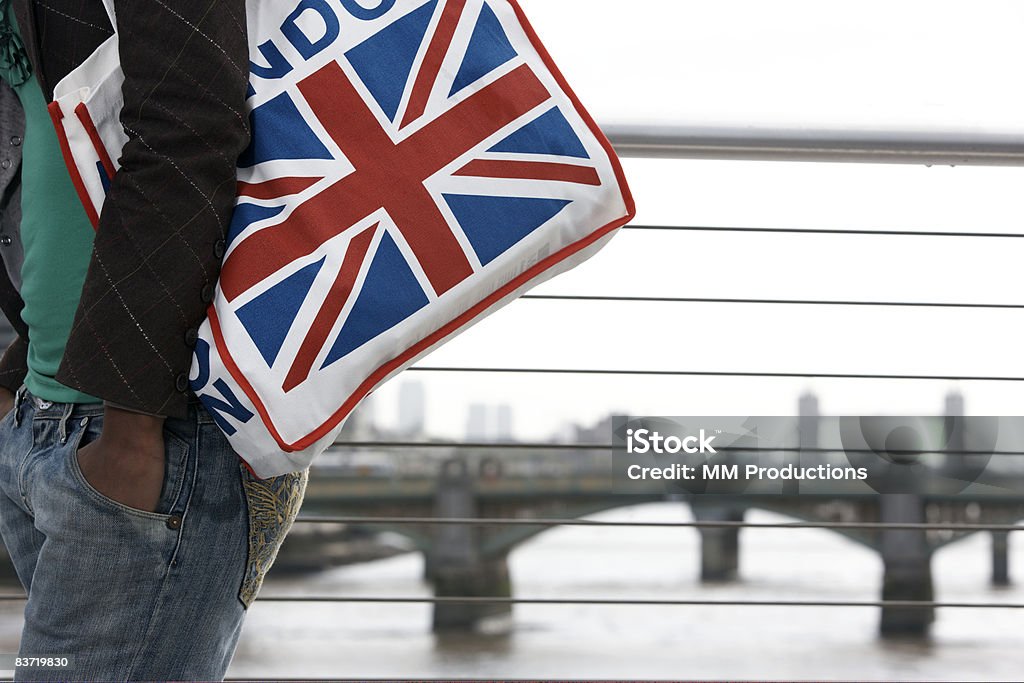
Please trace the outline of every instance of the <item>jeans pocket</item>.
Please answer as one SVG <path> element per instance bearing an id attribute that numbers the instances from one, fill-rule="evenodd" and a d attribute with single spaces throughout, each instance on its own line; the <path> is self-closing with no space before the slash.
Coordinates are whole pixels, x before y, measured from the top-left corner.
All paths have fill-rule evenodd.
<path id="1" fill-rule="evenodd" d="M 72 477 L 85 494 L 101 506 L 136 517 L 158 521 L 166 523 L 171 516 L 171 511 L 182 491 L 185 477 L 186 465 L 190 448 L 187 442 L 169 431 L 164 430 L 165 446 L 165 462 L 164 477 L 158 509 L 154 512 L 131 507 L 109 497 L 94 488 L 85 477 L 81 470 L 78 460 L 78 450 L 88 444 L 91 439 L 99 435 L 99 429 L 91 424 L 81 430 L 77 438 L 70 441 L 67 455 Z"/>
<path id="2" fill-rule="evenodd" d="M 241 480 L 246 502 L 249 530 L 246 568 L 239 594 L 240 600 L 247 609 L 256 597 L 267 573 L 276 559 L 278 552 L 300 509 L 308 480 L 308 470 L 262 479 L 256 478 L 244 463 L 239 462 Z"/>

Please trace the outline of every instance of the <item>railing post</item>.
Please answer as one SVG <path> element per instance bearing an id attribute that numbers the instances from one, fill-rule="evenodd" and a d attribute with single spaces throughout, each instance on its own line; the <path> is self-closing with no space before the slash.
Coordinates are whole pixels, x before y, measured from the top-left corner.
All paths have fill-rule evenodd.
<path id="1" fill-rule="evenodd" d="M 470 525 L 456 524 L 437 525 L 432 548 L 427 558 L 428 578 L 433 582 L 435 597 L 511 597 L 511 587 L 506 554 L 485 558 L 480 548 L 480 530 Z M 442 463 L 435 500 L 435 515 L 439 518 L 473 518 L 478 516 L 475 488 L 469 465 L 464 458 L 453 458 Z M 434 632 L 477 630 L 483 620 L 511 615 L 511 604 L 440 603 L 434 605 L 433 626 Z"/>

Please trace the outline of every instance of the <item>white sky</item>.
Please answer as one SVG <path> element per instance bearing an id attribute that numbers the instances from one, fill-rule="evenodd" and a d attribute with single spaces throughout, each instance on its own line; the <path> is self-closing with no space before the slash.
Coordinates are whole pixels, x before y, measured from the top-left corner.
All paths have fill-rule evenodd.
<path id="1" fill-rule="evenodd" d="M 756 124 L 869 127 L 873 126 L 1020 131 L 1024 128 L 1024 93 L 1017 83 L 1024 58 L 1024 3 L 1014 0 L 613 0 L 521 0 L 523 8 L 583 101 L 601 122 L 644 121 L 747 125 Z"/>
<path id="2" fill-rule="evenodd" d="M 521 0 L 528 15 L 579 95 L 600 122 L 968 130 L 1024 134 L 1024 3 L 1000 1 L 890 1 L 822 2 L 786 0 Z M 995 375 L 1023 376 L 1021 311 L 671 304 L 584 304 L 524 301 L 515 303 L 433 354 L 423 365 Z M 623 232 L 594 260 L 544 286 L 538 293 L 1024 303 L 1020 282 L 1024 239 L 1010 239 Z M 1020 200 L 1024 169 L 628 160 L 625 165 L 643 224 L 1024 232 Z M 463 437 L 469 403 L 511 403 L 521 438 L 544 438 L 568 421 L 591 422 L 614 410 L 643 414 L 790 414 L 802 390 L 816 390 L 826 413 L 931 413 L 939 411 L 951 382 L 438 375 L 421 373 L 398 378 L 377 392 L 374 412 L 384 425 L 394 422 L 399 384 L 412 380 L 424 382 L 428 398 L 428 429 L 439 436 Z M 968 413 L 1024 415 L 1024 384 L 964 383 Z"/>

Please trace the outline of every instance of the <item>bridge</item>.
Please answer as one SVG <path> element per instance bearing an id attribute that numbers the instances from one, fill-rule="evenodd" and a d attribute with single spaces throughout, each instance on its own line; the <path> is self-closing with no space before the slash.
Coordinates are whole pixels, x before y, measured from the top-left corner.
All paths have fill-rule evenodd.
<path id="1" fill-rule="evenodd" d="M 695 522 L 675 525 L 696 528 L 702 540 L 701 579 L 710 582 L 731 581 L 738 577 L 740 530 L 749 526 L 744 521 L 747 510 L 762 509 L 800 520 L 787 526 L 830 529 L 880 554 L 883 564 L 881 631 L 883 635 L 923 635 L 935 618 L 933 607 L 898 604 L 905 601 L 929 603 L 934 600 L 930 560 L 938 549 L 979 532 L 992 533 L 993 583 L 1009 583 L 1008 534 L 1024 516 L 1024 498 L 1013 493 L 1024 488 L 1024 470 L 1014 466 L 998 470 L 1003 493 L 952 493 L 941 490 L 886 494 L 870 493 L 851 483 L 829 495 L 783 494 L 779 495 L 735 494 L 698 495 L 666 492 L 663 482 L 650 482 L 645 491 L 628 495 L 614 492 L 611 449 L 597 444 L 455 444 L 420 442 L 342 442 L 324 456 L 311 478 L 303 513 L 310 518 L 399 533 L 410 539 L 425 557 L 426 574 L 438 598 L 512 598 L 513 581 L 508 568 L 508 555 L 516 546 L 557 525 L 608 510 L 650 502 L 672 501 L 691 506 Z M 435 630 L 472 629 L 485 619 L 510 612 L 510 603 L 436 602 L 433 623 Z M 816 419 L 816 401 L 809 396 L 800 401 L 804 419 Z M 963 406 L 954 395 L 946 404 L 955 410 Z"/>

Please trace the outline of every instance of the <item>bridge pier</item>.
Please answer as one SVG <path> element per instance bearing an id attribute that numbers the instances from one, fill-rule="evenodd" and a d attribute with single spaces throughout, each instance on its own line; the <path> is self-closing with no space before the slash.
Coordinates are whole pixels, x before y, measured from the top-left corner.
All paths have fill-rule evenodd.
<path id="1" fill-rule="evenodd" d="M 934 597 L 931 569 L 931 554 L 924 530 L 888 529 L 881 532 L 881 551 L 884 567 L 882 599 L 889 601 L 932 601 Z M 922 637 L 927 635 L 931 624 L 934 620 L 934 607 L 882 607 L 880 629 L 882 636 L 899 637 Z M 915 524 L 925 522 L 924 505 L 919 496 L 912 494 L 881 494 L 879 502 L 881 522 L 897 524 Z"/>
<path id="2" fill-rule="evenodd" d="M 739 528 L 700 528 L 701 546 L 701 582 L 727 582 L 738 579 L 739 561 Z M 693 504 L 692 509 L 695 518 L 699 521 L 728 521 L 743 522 L 745 509 Z"/>
<path id="3" fill-rule="evenodd" d="M 992 585 L 1002 587 L 1010 585 L 1009 568 L 1009 532 L 992 532 Z"/>
<path id="4" fill-rule="evenodd" d="M 506 554 L 485 557 L 481 550 L 481 530 L 473 525 L 437 525 L 432 550 L 426 558 L 426 573 L 433 585 L 435 597 L 511 597 L 511 583 Z M 442 463 L 435 501 L 435 515 L 439 518 L 472 518 L 477 516 L 477 503 L 473 479 L 467 462 L 460 458 L 453 458 Z M 484 621 L 511 615 L 511 605 L 479 603 L 439 603 L 434 605 L 433 628 L 434 632 L 478 630 Z"/>

